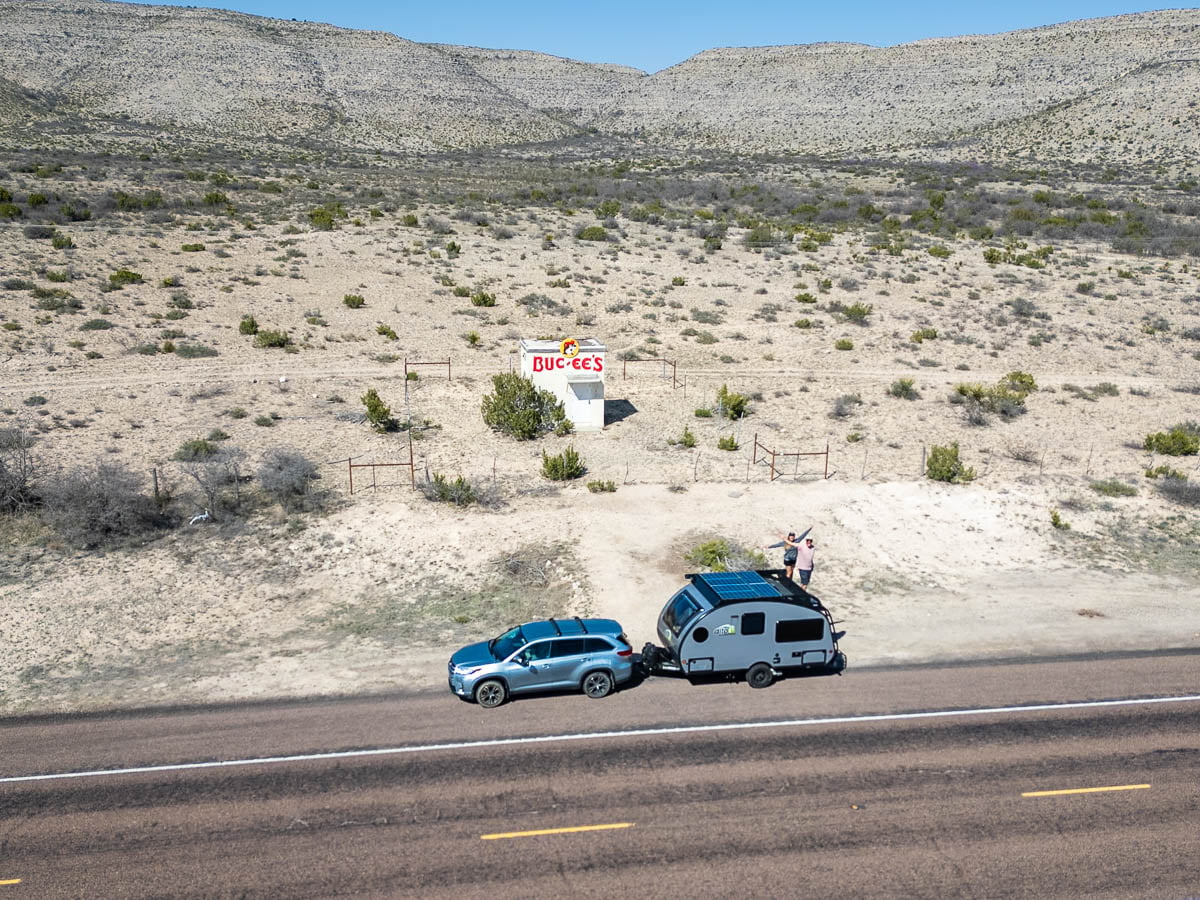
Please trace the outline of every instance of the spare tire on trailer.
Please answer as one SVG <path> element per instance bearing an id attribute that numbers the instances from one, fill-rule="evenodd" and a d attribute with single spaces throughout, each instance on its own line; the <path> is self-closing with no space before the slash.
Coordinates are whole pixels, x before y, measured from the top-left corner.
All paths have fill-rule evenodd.
<path id="1" fill-rule="evenodd" d="M 644 673 L 648 675 L 654 673 L 659 670 L 666 652 L 651 642 L 647 642 L 643 647 L 641 654 L 641 667 Z"/>

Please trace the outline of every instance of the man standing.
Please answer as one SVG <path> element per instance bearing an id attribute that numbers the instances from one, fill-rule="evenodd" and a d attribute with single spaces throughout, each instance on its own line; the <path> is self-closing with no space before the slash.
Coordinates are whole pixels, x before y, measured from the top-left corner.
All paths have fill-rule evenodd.
<path id="1" fill-rule="evenodd" d="M 813 539 L 806 537 L 802 543 L 797 542 L 795 561 L 799 576 L 800 583 L 804 588 L 808 587 L 814 566 L 815 546 Z"/>

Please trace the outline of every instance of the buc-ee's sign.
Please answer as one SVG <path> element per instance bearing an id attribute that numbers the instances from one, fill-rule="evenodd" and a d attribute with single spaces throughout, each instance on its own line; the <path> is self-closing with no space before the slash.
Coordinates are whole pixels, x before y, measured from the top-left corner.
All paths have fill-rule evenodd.
<path id="1" fill-rule="evenodd" d="M 551 356 L 547 354 L 537 354 L 532 356 L 532 372 L 546 372 L 569 369 L 588 371 L 599 373 L 603 371 L 603 357 L 599 355 L 577 355 L 571 358 L 561 356 Z"/>

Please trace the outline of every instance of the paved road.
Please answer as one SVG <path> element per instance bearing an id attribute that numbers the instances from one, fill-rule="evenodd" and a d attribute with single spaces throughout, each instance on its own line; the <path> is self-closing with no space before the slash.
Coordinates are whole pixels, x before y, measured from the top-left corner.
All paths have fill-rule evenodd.
<path id="1" fill-rule="evenodd" d="M 765 691 L 655 679 L 599 702 L 572 695 L 522 701 L 488 712 L 439 694 L 12 721 L 0 725 L 0 778 L 339 752 L 330 758 L 0 782 L 0 900 L 33 897 L 591 897 L 635 892 L 641 897 L 1200 897 L 1200 701 L 1006 711 L 1006 706 L 1200 694 L 1200 654 L 1175 653 L 998 665 L 849 671 L 844 677 L 783 682 Z M 506 740 L 613 732 L 636 733 L 496 744 Z M 928 715 L 967 708 L 993 712 Z"/>

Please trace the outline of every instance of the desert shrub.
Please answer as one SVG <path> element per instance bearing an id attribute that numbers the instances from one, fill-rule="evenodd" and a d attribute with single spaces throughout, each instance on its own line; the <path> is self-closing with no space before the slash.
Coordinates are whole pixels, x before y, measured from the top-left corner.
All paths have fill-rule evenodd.
<path id="1" fill-rule="evenodd" d="M 1173 502 L 1190 507 L 1200 507 L 1200 483 L 1191 482 L 1185 479 L 1169 478 L 1164 478 L 1157 483 L 1157 487 L 1160 494 Z"/>
<path id="2" fill-rule="evenodd" d="M 580 228 L 576 231 L 575 236 L 578 240 L 587 241 L 600 242 L 607 241 L 609 236 L 605 227 L 601 225 L 593 225 Z"/>
<path id="3" fill-rule="evenodd" d="M 919 344 L 926 340 L 936 339 L 938 335 L 937 329 L 930 327 L 924 327 L 913 332 L 909 339 L 913 342 Z"/>
<path id="4" fill-rule="evenodd" d="M 203 203 L 210 206 L 219 206 L 226 205 L 230 202 L 228 196 L 222 192 L 216 191 L 211 191 L 204 194 Z"/>
<path id="5" fill-rule="evenodd" d="M 462 337 L 470 347 L 477 347 L 480 343 L 482 339 L 478 331 L 472 330 L 463 334 Z"/>
<path id="6" fill-rule="evenodd" d="M 315 482 L 320 478 L 317 465 L 297 450 L 286 448 L 274 448 L 266 453 L 257 472 L 257 481 L 262 490 L 286 509 L 294 510 L 312 508 L 316 505 L 319 496 L 315 489 Z"/>
<path id="7" fill-rule="evenodd" d="M 474 307 L 493 307 L 497 304 L 494 294 L 480 291 L 471 295 L 471 302 Z"/>
<path id="8" fill-rule="evenodd" d="M 275 418 L 271 415 L 264 414 L 255 417 L 253 422 L 256 426 L 269 428 L 275 426 Z"/>
<path id="9" fill-rule="evenodd" d="M 91 547 L 142 535 L 164 525 L 165 521 L 152 498 L 141 492 L 143 479 L 120 462 L 102 461 L 93 466 L 70 469 L 52 481 L 48 481 L 42 488 L 43 515 L 47 523 L 69 543 L 79 547 Z"/>
<path id="10" fill-rule="evenodd" d="M 329 231 L 337 228 L 337 220 L 349 218 L 341 203 L 329 203 L 322 206 L 311 209 L 308 214 L 308 219 L 313 228 L 317 230 Z"/>
<path id="11" fill-rule="evenodd" d="M 972 481 L 975 477 L 975 469 L 964 466 L 960 459 L 958 443 L 954 443 L 948 446 L 942 446 L 934 445 L 929 452 L 926 465 L 926 477 L 931 480 L 948 483 L 966 483 Z"/>
<path id="12" fill-rule="evenodd" d="M 255 337 L 254 346 L 261 348 L 287 348 L 291 343 L 291 339 L 287 332 L 276 330 L 260 330 L 255 333 Z"/>
<path id="13" fill-rule="evenodd" d="M 679 446 L 690 449 L 695 447 L 697 443 L 694 433 L 685 425 L 682 435 L 674 443 Z"/>
<path id="14" fill-rule="evenodd" d="M 719 414 L 731 419 L 740 419 L 746 416 L 749 396 L 729 391 L 724 383 L 717 393 L 715 409 Z"/>
<path id="15" fill-rule="evenodd" d="M 920 397 L 920 393 L 915 388 L 914 383 L 914 379 L 908 378 L 900 378 L 893 382 L 888 389 L 888 395 L 896 398 L 910 400 L 915 400 Z"/>
<path id="16" fill-rule="evenodd" d="M 1146 435 L 1143 444 L 1143 449 L 1152 452 L 1170 456 L 1190 456 L 1200 454 L 1200 429 L 1193 427 L 1191 422 L 1173 426 L 1168 432 L 1160 432 Z"/>
<path id="17" fill-rule="evenodd" d="M 182 358 L 189 359 L 206 358 L 218 356 L 219 352 L 216 348 L 198 343 L 185 343 L 183 344 L 175 345 L 174 350 L 175 355 Z"/>
<path id="18" fill-rule="evenodd" d="M 23 400 L 23 405 L 31 407 L 46 405 L 48 402 L 47 398 L 38 394 L 33 394 Z"/>
<path id="19" fill-rule="evenodd" d="M 927 253 L 930 255 L 940 259 L 945 259 L 950 257 L 954 252 L 942 245 L 934 245 L 927 248 Z"/>
<path id="20" fill-rule="evenodd" d="M 717 572 L 764 569 L 767 565 L 767 560 L 761 551 L 751 549 L 735 541 L 718 538 L 700 543 L 687 552 L 684 556 L 685 561 L 695 566 Z"/>
<path id="21" fill-rule="evenodd" d="M 739 449 L 739 444 L 735 435 L 730 434 L 719 437 L 716 445 L 718 449 L 731 452 Z"/>
<path id="22" fill-rule="evenodd" d="M 206 245 L 203 243 L 190 243 L 181 245 L 181 252 L 201 252 L 206 249 Z"/>
<path id="23" fill-rule="evenodd" d="M 1057 509 L 1051 509 L 1050 514 L 1050 520 L 1051 524 L 1055 529 L 1067 531 L 1071 529 L 1070 524 L 1063 519 Z"/>
<path id="24" fill-rule="evenodd" d="M 543 449 L 542 456 L 542 473 L 544 477 L 556 481 L 565 481 L 579 478 L 586 473 L 586 466 L 573 446 L 569 446 L 560 453 L 555 455 L 548 455 Z"/>
<path id="25" fill-rule="evenodd" d="M 1008 373 L 999 381 L 999 385 L 1006 388 L 1015 393 L 1020 394 L 1022 398 L 1039 390 L 1033 375 L 1022 371 L 1016 370 Z"/>
<path id="26" fill-rule="evenodd" d="M 118 289 L 126 285 L 143 283 L 143 277 L 140 273 L 126 269 L 121 269 L 110 274 L 108 278 L 109 284 L 114 288 Z"/>
<path id="27" fill-rule="evenodd" d="M 795 294 L 795 300 L 798 302 L 808 304 L 814 304 L 817 302 L 817 298 L 809 292 L 803 292 Z"/>
<path id="28" fill-rule="evenodd" d="M 485 396 L 480 407 L 484 421 L 490 428 L 520 440 L 530 440 L 552 431 L 561 434 L 568 433 L 571 427 L 562 403 L 549 391 L 536 388 L 531 380 L 513 372 L 492 376 L 493 392 Z"/>
<path id="29" fill-rule="evenodd" d="M 50 239 L 54 236 L 55 230 L 52 226 L 40 225 L 28 225 L 23 230 L 24 236 L 31 239 L 40 240 Z"/>
<path id="30" fill-rule="evenodd" d="M 376 333 L 393 341 L 398 339 L 396 332 L 389 326 L 385 324 L 379 324 L 376 329 Z"/>
<path id="31" fill-rule="evenodd" d="M 813 326 L 813 322 L 807 318 L 801 318 L 796 320 L 793 324 L 794 327 L 804 330 L 811 329 Z"/>
<path id="32" fill-rule="evenodd" d="M 23 214 L 20 207 L 10 202 L 0 202 L 0 219 L 13 219 L 20 218 Z"/>
<path id="33" fill-rule="evenodd" d="M 596 480 L 587 482 L 587 487 L 590 493 L 600 493 L 615 492 L 617 488 L 614 482 L 610 480 Z"/>
<path id="34" fill-rule="evenodd" d="M 853 343 L 850 339 L 842 338 L 835 341 L 835 349 L 845 351 L 851 350 L 855 347 Z"/>
<path id="35" fill-rule="evenodd" d="M 615 217 L 621 210 L 621 203 L 613 198 L 602 202 L 594 208 L 594 213 L 598 219 L 606 219 Z"/>
<path id="36" fill-rule="evenodd" d="M 435 473 L 420 486 L 422 494 L 431 501 L 451 503 L 457 506 L 466 506 L 477 502 L 479 498 L 476 490 L 469 480 L 460 475 L 451 480 L 447 477 L 439 473 Z"/>
<path id="37" fill-rule="evenodd" d="M 1149 479 L 1166 478 L 1170 479 L 1187 480 L 1187 475 L 1182 472 L 1167 465 L 1161 465 L 1151 468 L 1147 468 L 1144 473 L 1145 477 Z"/>
<path id="38" fill-rule="evenodd" d="M 352 309 L 357 309 L 363 307 L 365 304 L 364 296 L 352 294 L 348 294 L 343 297 L 344 305 Z"/>
<path id="39" fill-rule="evenodd" d="M 685 277 L 681 276 L 674 276 L 671 281 L 671 286 L 685 286 L 687 282 Z"/>
<path id="40" fill-rule="evenodd" d="M 693 307 L 690 312 L 690 319 L 698 324 L 713 325 L 720 325 L 723 317 L 719 312 L 701 309 Z"/>
<path id="41" fill-rule="evenodd" d="M 854 324 L 863 325 L 868 324 L 868 319 L 873 311 L 873 305 L 856 302 L 847 306 L 841 306 L 840 311 L 841 315 L 848 321 Z"/>
<path id="42" fill-rule="evenodd" d="M 382 401 L 376 389 L 370 387 L 360 399 L 366 410 L 366 418 L 369 424 L 378 432 L 383 433 L 395 430 L 399 426 L 392 414 L 390 407 Z"/>
<path id="43" fill-rule="evenodd" d="M 250 315 L 244 315 L 239 322 L 239 333 L 243 335 L 256 335 L 259 330 L 258 324 L 254 317 Z"/>
<path id="44" fill-rule="evenodd" d="M 712 408 L 702 407 L 694 410 L 695 417 L 700 418 L 710 418 L 713 416 L 713 412 Z"/>
<path id="45" fill-rule="evenodd" d="M 455 297 L 466 298 L 471 296 L 471 289 L 464 285 L 458 285 L 453 287 L 452 293 Z"/>
<path id="46" fill-rule="evenodd" d="M 205 438 L 198 438 L 185 441 L 172 456 L 173 460 L 186 462 L 203 459 L 213 456 L 219 449 L 215 443 Z"/>
<path id="47" fill-rule="evenodd" d="M 855 407 L 862 405 L 863 401 L 858 393 L 844 394 L 835 399 L 833 406 L 829 414 L 831 418 L 845 418 L 852 414 Z"/>
<path id="48" fill-rule="evenodd" d="M 417 227 L 419 224 L 418 217 L 414 214 L 405 214 L 401 220 L 401 224 L 407 227 Z"/>
<path id="49" fill-rule="evenodd" d="M 103 318 L 98 318 L 85 321 L 80 326 L 80 330 L 89 331 L 108 330 L 113 327 L 113 323 Z"/>
<path id="50" fill-rule="evenodd" d="M 0 514 L 22 513 L 34 507 L 38 501 L 37 484 L 40 473 L 40 463 L 34 451 L 36 436 L 21 428 L 8 427 L 0 429 Z"/>
<path id="51" fill-rule="evenodd" d="M 1089 484 L 1090 488 L 1097 493 L 1107 497 L 1118 497 L 1135 496 L 1137 493 L 1137 489 L 1114 478 L 1101 481 L 1094 481 Z"/>

